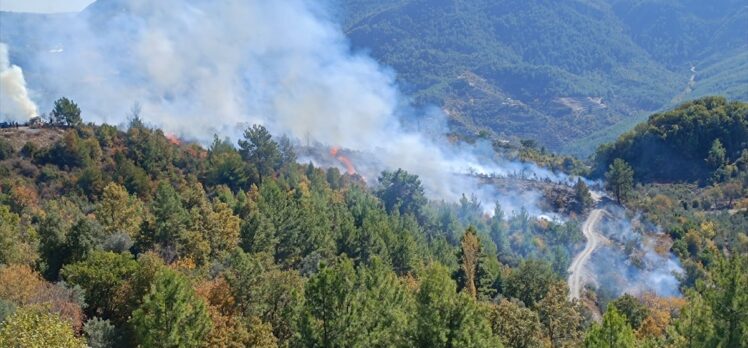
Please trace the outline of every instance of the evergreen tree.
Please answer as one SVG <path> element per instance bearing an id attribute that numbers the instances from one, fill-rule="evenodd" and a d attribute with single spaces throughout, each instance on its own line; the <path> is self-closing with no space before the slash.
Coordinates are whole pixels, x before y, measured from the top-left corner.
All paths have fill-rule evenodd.
<path id="1" fill-rule="evenodd" d="M 86 322 L 83 330 L 87 340 L 88 346 L 91 348 L 111 348 L 116 346 L 118 338 L 118 334 L 116 329 L 109 321 L 94 317 Z"/>
<path id="2" fill-rule="evenodd" d="M 103 231 L 97 223 L 86 218 L 80 218 L 76 224 L 72 226 L 66 237 L 65 245 L 63 246 L 65 255 L 64 262 L 66 264 L 82 260 L 99 247 L 103 239 Z"/>
<path id="3" fill-rule="evenodd" d="M 21 224 L 20 216 L 12 212 L 8 206 L 0 204 L 0 264 L 30 264 L 34 262 L 38 256 L 37 249 L 37 237 L 32 229 L 28 228 L 24 228 Z"/>
<path id="4" fill-rule="evenodd" d="M 359 335 L 363 334 L 361 328 L 357 326 L 360 322 L 360 306 L 355 297 L 354 291 L 356 276 L 353 264 L 350 260 L 344 258 L 339 260 L 335 266 L 323 268 L 309 280 L 305 288 L 305 310 L 300 322 L 302 337 L 305 346 L 314 347 L 338 347 L 357 346 Z"/>
<path id="5" fill-rule="evenodd" d="M 280 150 L 278 144 L 273 140 L 271 135 L 266 128 L 260 125 L 254 125 L 244 131 L 243 139 L 239 141 L 240 153 L 243 159 L 256 169 L 258 176 L 257 181 L 262 182 L 266 177 L 271 177 L 280 166 L 282 159 Z"/>
<path id="6" fill-rule="evenodd" d="M 633 348 L 636 343 L 633 330 L 627 322 L 625 317 L 617 310 L 615 306 L 609 306 L 604 316 L 602 324 L 594 324 L 588 332 L 584 342 L 585 347 L 592 348 Z"/>
<path id="7" fill-rule="evenodd" d="M 503 210 L 500 204 L 497 201 L 495 204 L 494 213 L 489 223 L 490 235 L 493 242 L 495 243 L 497 251 L 500 254 L 509 249 L 507 234 L 507 227 L 505 219 L 505 215 Z"/>
<path id="8" fill-rule="evenodd" d="M 630 326 L 635 330 L 639 328 L 644 320 L 649 314 L 648 308 L 640 301 L 635 297 L 625 293 L 624 295 L 613 301 L 608 305 L 613 305 L 621 314 L 625 316 Z"/>
<path id="9" fill-rule="evenodd" d="M 63 97 L 54 102 L 54 107 L 50 114 L 53 124 L 62 126 L 63 125 L 74 127 L 80 126 L 82 122 L 81 115 L 81 110 L 75 102 L 64 97 Z"/>
<path id="10" fill-rule="evenodd" d="M 737 255 L 726 257 L 721 257 L 716 260 L 706 281 L 697 284 L 697 288 L 703 295 L 705 303 L 709 307 L 713 317 L 714 329 L 714 342 L 721 347 L 748 347 L 748 292 L 744 291 L 748 288 L 748 257 Z"/>
<path id="11" fill-rule="evenodd" d="M 508 347 L 517 348 L 524 348 L 539 347 L 543 345 L 542 328 L 537 314 L 516 300 L 500 299 L 494 306 L 490 315 L 491 325 L 493 333 L 500 337 L 502 342 Z"/>
<path id="12" fill-rule="evenodd" d="M 722 143 L 719 139 L 715 139 L 712 144 L 707 156 L 706 160 L 708 164 L 711 168 L 716 170 L 724 165 L 727 161 L 727 157 L 726 150 Z"/>
<path id="13" fill-rule="evenodd" d="M 381 174 L 378 180 L 380 187 L 377 191 L 377 195 L 383 202 L 387 211 L 391 213 L 394 210 L 398 210 L 401 215 L 414 214 L 421 222 L 422 216 L 422 209 L 426 202 L 424 191 L 420 180 L 417 175 L 413 175 L 402 169 L 394 171 L 386 171 Z"/>
<path id="14" fill-rule="evenodd" d="M 585 211 L 592 206 L 593 200 L 588 187 L 586 183 L 580 178 L 579 178 L 574 186 L 576 207 L 577 212 L 581 213 Z"/>
<path id="15" fill-rule="evenodd" d="M 619 204 L 625 201 L 633 188 L 634 180 L 634 173 L 632 168 L 622 159 L 616 159 L 610 166 L 608 172 L 606 172 L 605 177 L 607 181 L 607 188 L 613 192 Z"/>
<path id="16" fill-rule="evenodd" d="M 677 346 L 686 348 L 709 347 L 716 346 L 716 337 L 714 331 L 715 330 L 712 310 L 705 302 L 703 298 L 698 292 L 691 290 L 687 295 L 689 301 L 686 306 L 682 309 L 680 316 L 675 324 L 675 328 L 677 335 Z"/>
<path id="17" fill-rule="evenodd" d="M 545 297 L 538 302 L 536 306 L 540 321 L 546 336 L 550 340 L 552 348 L 567 347 L 576 347 L 580 345 L 583 337 L 583 329 L 584 320 L 577 302 L 569 302 L 568 297 L 568 288 L 566 283 L 562 282 L 556 282 L 549 290 Z"/>
<path id="18" fill-rule="evenodd" d="M 172 186 L 166 182 L 160 182 L 152 205 L 152 209 L 155 217 L 155 222 L 153 229 L 152 242 L 161 247 L 163 253 L 177 253 L 178 242 L 182 234 L 186 229 L 189 216 L 187 211 L 183 207 L 179 196 Z"/>
<path id="19" fill-rule="evenodd" d="M 202 347 L 207 336 L 211 329 L 212 324 L 203 300 L 197 297 L 187 280 L 175 271 L 163 269 L 157 275 L 148 294 L 144 297 L 142 305 L 134 311 L 130 322 L 134 330 L 137 342 L 142 346 L 149 347 Z"/>
<path id="20" fill-rule="evenodd" d="M 490 324 L 486 318 L 488 313 L 467 294 L 457 294 L 455 282 L 449 277 L 449 273 L 443 266 L 434 265 L 424 271 L 419 291 L 416 297 L 416 325 L 415 342 L 418 347 L 500 347 L 501 343 L 492 333 Z"/>
<path id="21" fill-rule="evenodd" d="M 234 191 L 247 187 L 250 177 L 254 177 L 251 172 L 254 168 L 246 165 L 242 160 L 241 155 L 233 148 L 228 139 L 222 141 L 216 136 L 208 152 L 208 167 L 206 170 L 206 180 L 209 185 L 226 185 Z"/>
<path id="22" fill-rule="evenodd" d="M 533 307 L 535 303 L 544 297 L 552 285 L 556 280 L 556 276 L 547 262 L 536 260 L 530 260 L 522 262 L 518 268 L 513 271 L 506 281 L 506 295 L 516 298 L 523 302 L 527 307 Z"/>
<path id="23" fill-rule="evenodd" d="M 362 347 L 378 347 L 389 346 L 402 347 L 411 346 L 410 336 L 413 328 L 412 314 L 414 309 L 414 304 L 412 296 L 401 279 L 397 277 L 387 264 L 375 258 L 369 267 L 359 266 L 357 273 L 356 291 L 360 307 L 360 313 L 358 317 L 360 324 L 356 325 L 360 330 L 361 337 L 357 339 Z"/>

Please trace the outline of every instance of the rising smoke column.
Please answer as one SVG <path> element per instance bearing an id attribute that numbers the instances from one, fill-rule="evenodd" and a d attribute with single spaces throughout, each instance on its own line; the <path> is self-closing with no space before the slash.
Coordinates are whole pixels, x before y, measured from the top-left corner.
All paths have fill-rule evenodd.
<path id="1" fill-rule="evenodd" d="M 6 44 L 0 42 L 0 121 L 7 121 L 24 122 L 29 120 L 30 118 L 38 115 L 37 107 L 34 102 L 30 99 L 22 69 L 19 67 L 10 63 L 8 48 Z"/>
<path id="2" fill-rule="evenodd" d="M 346 38 L 324 5 L 325 1 L 295 0 L 99 0 L 91 8 L 60 26 L 48 27 L 42 21 L 22 32 L 13 42 L 42 42 L 50 46 L 23 60 L 34 65 L 34 90 L 45 91 L 43 107 L 51 107 L 52 101 L 61 96 L 72 98 L 82 107 L 86 121 L 123 123 L 133 102 L 141 104 L 143 118 L 170 133 L 209 144 L 214 134 L 237 137 L 246 126 L 256 123 L 265 125 L 276 135 L 284 134 L 310 143 L 334 145 L 368 155 L 371 163 L 355 162 L 362 175 L 376 177 L 381 170 L 401 168 L 420 176 L 429 198 L 457 201 L 463 193 L 475 193 L 488 212 L 492 210 L 491 202 L 498 200 L 512 210 L 523 208 L 538 214 L 542 212 L 537 203 L 541 195 L 537 190 L 500 195 L 489 185 L 482 185 L 473 174 L 508 175 L 515 173 L 538 178 L 566 179 L 532 165 L 495 161 L 492 150 L 483 155 L 476 148 L 452 146 L 443 139 L 404 128 L 399 120 L 413 112 L 398 89 L 393 72 L 364 54 L 352 51 Z"/>
<path id="3" fill-rule="evenodd" d="M 471 152 L 451 148 L 446 141 L 403 129 L 399 119 L 412 112 L 396 86 L 394 73 L 365 54 L 352 52 L 347 39 L 321 2 L 301 0 L 268 1 L 264 0 L 159 0 L 100 0 L 66 25 L 52 30 L 41 26 L 25 33 L 29 42 L 48 42 L 50 46 L 29 59 L 33 64 L 40 90 L 45 90 L 45 106 L 63 95 L 76 101 L 84 111 L 86 120 L 116 124 L 126 121 L 127 110 L 136 102 L 142 105 L 142 117 L 168 132 L 208 144 L 214 133 L 237 137 L 246 126 L 254 123 L 263 124 L 276 134 L 323 144 L 334 144 L 353 151 L 369 153 L 378 170 L 402 168 L 420 176 L 428 194 L 433 198 L 456 200 L 464 193 L 478 191 L 478 181 L 463 175 L 480 164 Z"/>

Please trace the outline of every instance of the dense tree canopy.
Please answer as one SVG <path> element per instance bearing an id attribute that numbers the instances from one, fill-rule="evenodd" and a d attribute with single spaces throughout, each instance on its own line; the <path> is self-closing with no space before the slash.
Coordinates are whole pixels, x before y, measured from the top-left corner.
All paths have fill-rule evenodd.
<path id="1" fill-rule="evenodd" d="M 623 159 L 633 167 L 636 180 L 645 182 L 658 181 L 667 182 L 689 180 L 698 180 L 704 182 L 712 178 L 713 174 L 725 166 L 737 161 L 748 143 L 748 104 L 736 101 L 730 102 L 721 97 L 707 97 L 683 104 L 674 110 L 652 115 L 647 122 L 639 125 L 631 131 L 623 135 L 614 143 L 600 147 L 597 152 L 595 172 L 600 176 L 616 158 Z"/>
<path id="2" fill-rule="evenodd" d="M 564 277 L 573 255 L 583 247 L 579 218 L 590 205 L 591 196 L 584 180 L 568 188 L 569 204 L 578 204 L 565 223 L 534 218 L 526 208 L 506 210 L 497 202 L 491 215 L 476 195 L 464 195 L 458 202 L 428 201 L 419 177 L 403 170 L 385 171 L 371 189 L 357 176 L 295 163 L 294 149 L 288 139 L 275 140 L 260 126 L 249 128 L 239 144 L 217 139 L 209 148 L 173 141 L 135 116 L 125 131 L 106 125 L 38 129 L 53 141 L 32 142 L 0 161 L 0 333 L 26 339 L 32 322 L 76 346 L 86 341 L 92 347 L 168 346 L 265 347 L 343 346 L 448 347 L 566 347 L 603 344 L 687 345 L 681 342 L 729 345 L 745 341 L 745 267 L 744 258 L 748 245 L 742 232 L 748 227 L 740 210 L 744 194 L 740 174 L 748 162 L 746 151 L 730 163 L 728 141 L 721 141 L 727 159 L 721 161 L 721 147 L 714 141 L 712 163 L 737 167 L 737 177 L 691 196 L 671 194 L 658 187 L 635 185 L 627 203 L 658 224 L 674 241 L 673 248 L 683 263 L 686 301 L 644 294 L 615 300 L 591 291 L 581 302 L 570 301 Z M 592 325 L 595 294 L 600 306 L 610 307 L 601 324 Z M 732 212 L 703 213 L 698 207 L 732 208 Z M 11 130 L 20 137 L 26 129 Z"/>

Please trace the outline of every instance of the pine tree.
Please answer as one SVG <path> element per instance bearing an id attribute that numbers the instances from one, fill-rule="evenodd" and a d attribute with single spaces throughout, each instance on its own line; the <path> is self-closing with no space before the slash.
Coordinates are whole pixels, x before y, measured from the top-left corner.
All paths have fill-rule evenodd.
<path id="1" fill-rule="evenodd" d="M 266 128 L 260 125 L 254 125 L 244 131 L 243 139 L 239 141 L 240 153 L 243 159 L 251 166 L 255 168 L 258 174 L 257 181 L 261 183 L 265 178 L 270 177 L 279 169 L 282 163 L 282 156 L 278 144 L 272 138 L 272 136 Z"/>
<path id="2" fill-rule="evenodd" d="M 713 318 L 715 339 L 717 346 L 732 347 L 748 347 L 748 291 L 748 268 L 747 264 L 748 260 L 745 256 L 734 255 L 729 257 L 720 257 L 714 264 L 707 280 L 697 285 L 704 298 L 706 305 L 710 307 Z"/>
<path id="3" fill-rule="evenodd" d="M 688 303 L 682 310 L 680 316 L 675 324 L 675 329 L 678 335 L 678 347 L 690 348 L 716 346 L 714 330 L 715 330 L 712 310 L 705 302 L 702 296 L 697 292 L 691 290 L 687 295 L 688 299 Z"/>
<path id="4" fill-rule="evenodd" d="M 585 347 L 592 348 L 633 348 L 636 344 L 633 330 L 627 322 L 625 316 L 621 314 L 614 306 L 609 306 L 603 318 L 602 324 L 596 324 L 592 326 L 587 335 L 584 342 Z"/>
<path id="5" fill-rule="evenodd" d="M 458 260 L 460 267 L 456 276 L 459 287 L 465 291 L 471 298 L 476 298 L 477 294 L 477 275 L 479 264 L 479 259 L 481 256 L 481 245 L 474 227 L 470 226 L 465 232 L 460 242 L 460 248 L 458 252 Z"/>
<path id="6" fill-rule="evenodd" d="M 356 300 L 354 292 L 356 276 L 353 264 L 349 259 L 344 258 L 339 260 L 335 266 L 323 268 L 309 280 L 305 288 L 305 307 L 300 324 L 304 345 L 312 347 L 344 347 L 357 345 L 354 338 L 363 333 L 357 325 L 360 323 L 360 303 Z"/>
<path id="7" fill-rule="evenodd" d="M 502 347 L 497 337 L 492 334 L 490 322 L 486 319 L 488 315 L 487 310 L 465 293 L 457 294 L 455 282 L 449 277 L 449 273 L 443 266 L 434 265 L 424 271 L 419 291 L 416 296 L 416 324 L 415 345 L 421 347 Z"/>
<path id="8" fill-rule="evenodd" d="M 155 222 L 153 240 L 165 252 L 176 253 L 178 246 L 178 242 L 183 232 L 185 231 L 189 217 L 188 213 L 182 205 L 180 198 L 178 194 L 171 185 L 165 182 L 161 182 L 158 187 L 153 203 L 152 209 L 155 216 Z"/>
<path id="9" fill-rule="evenodd" d="M 62 126 L 63 125 L 74 127 L 79 126 L 82 122 L 80 109 L 76 103 L 64 97 L 63 97 L 54 102 L 54 107 L 50 114 L 53 124 Z"/>
<path id="10" fill-rule="evenodd" d="M 528 307 L 533 307 L 535 303 L 544 297 L 552 285 L 556 280 L 556 276 L 553 272 L 549 263 L 538 260 L 528 260 L 521 263 L 518 269 L 513 270 L 506 282 L 506 295 L 519 299 Z"/>
<path id="11" fill-rule="evenodd" d="M 197 297 L 185 278 L 174 271 L 167 269 L 163 269 L 157 274 L 150 291 L 144 298 L 141 306 L 134 312 L 130 321 L 135 333 L 137 342 L 143 347 L 202 347 L 211 329 L 212 325 L 206 306 L 203 300 Z"/>
<path id="12" fill-rule="evenodd" d="M 606 172 L 605 177 L 607 181 L 607 187 L 614 193 L 619 204 L 625 201 L 633 188 L 634 180 L 634 171 L 623 159 L 615 159 L 613 163 L 610 166 L 608 172 Z"/>
<path id="13" fill-rule="evenodd" d="M 577 206 L 577 212 L 582 213 L 593 205 L 593 200 L 588 187 L 586 183 L 585 183 L 580 177 L 574 187 L 575 193 L 575 199 Z"/>
<path id="14" fill-rule="evenodd" d="M 120 319 L 128 315 L 125 302 L 128 299 L 123 299 L 117 296 L 122 294 L 129 280 L 135 276 L 139 266 L 129 253 L 119 254 L 108 252 L 96 251 L 83 261 L 67 265 L 63 269 L 61 273 L 63 278 L 67 283 L 79 286 L 85 291 L 85 295 L 88 305 L 87 312 L 105 319 Z"/>
<path id="15" fill-rule="evenodd" d="M 386 171 L 381 174 L 378 180 L 380 185 L 377 195 L 384 203 L 386 210 L 390 213 L 394 210 L 398 210 L 401 215 L 412 214 L 422 222 L 422 210 L 426 200 L 423 187 L 420 180 L 417 175 L 413 175 L 402 169 L 394 171 Z"/>

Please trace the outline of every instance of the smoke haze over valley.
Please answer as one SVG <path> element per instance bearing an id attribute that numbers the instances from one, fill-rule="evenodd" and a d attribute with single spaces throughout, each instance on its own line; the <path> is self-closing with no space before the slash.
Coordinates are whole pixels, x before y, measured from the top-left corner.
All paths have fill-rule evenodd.
<path id="1" fill-rule="evenodd" d="M 47 347 L 58 336 L 93 347 L 160 346 L 377 347 L 653 347 L 730 346 L 748 336 L 746 317 L 726 320 L 719 306 L 729 302 L 737 314 L 748 312 L 748 300 L 735 289 L 748 286 L 748 108 L 748 35 L 748 7 L 739 1 L 611 0 L 542 1 L 538 0 L 97 0 L 78 13 L 0 13 L 0 347 L 24 334 L 24 320 L 56 320 L 61 333 L 42 336 Z M 693 324 L 704 328 L 695 337 Z"/>

